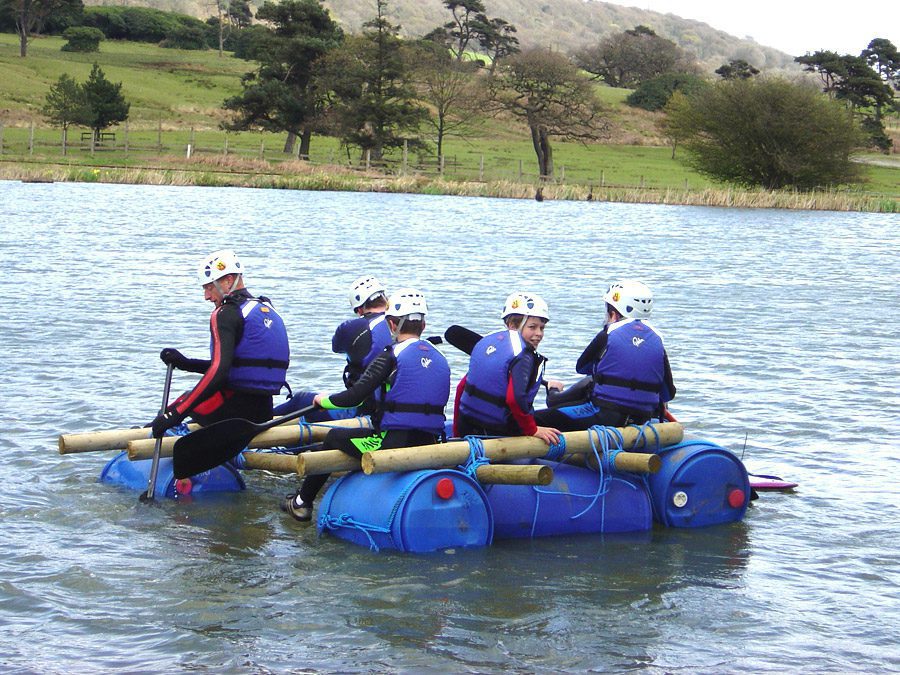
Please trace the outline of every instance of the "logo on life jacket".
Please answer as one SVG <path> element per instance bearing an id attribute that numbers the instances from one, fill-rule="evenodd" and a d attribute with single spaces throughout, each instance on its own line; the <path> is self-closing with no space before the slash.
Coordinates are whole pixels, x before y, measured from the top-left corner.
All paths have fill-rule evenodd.
<path id="1" fill-rule="evenodd" d="M 428 368 L 432 361 L 432 359 L 424 357 L 422 357 L 421 360 L 421 364 L 423 368 Z"/>
<path id="2" fill-rule="evenodd" d="M 496 347 L 494 345 L 490 345 L 485 351 L 485 355 L 490 355 L 496 351 Z"/>
<path id="3" fill-rule="evenodd" d="M 640 347 L 640 346 L 645 340 L 636 336 L 632 338 L 632 342 L 635 347 Z"/>
<path id="4" fill-rule="evenodd" d="M 274 321 L 270 318 L 264 318 L 263 322 L 266 329 L 270 328 L 273 322 Z"/>

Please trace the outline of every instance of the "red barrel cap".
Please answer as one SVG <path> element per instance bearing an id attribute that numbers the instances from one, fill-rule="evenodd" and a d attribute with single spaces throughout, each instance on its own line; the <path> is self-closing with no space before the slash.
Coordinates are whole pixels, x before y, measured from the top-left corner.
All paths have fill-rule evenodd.
<path id="1" fill-rule="evenodd" d="M 743 506 L 745 501 L 745 494 L 743 490 L 739 489 L 734 489 L 729 493 L 728 498 L 729 505 L 733 508 L 739 508 Z"/>
<path id="2" fill-rule="evenodd" d="M 436 494 L 442 499 L 449 499 L 455 494 L 455 487 L 453 481 L 447 477 L 439 479 L 436 485 Z"/>

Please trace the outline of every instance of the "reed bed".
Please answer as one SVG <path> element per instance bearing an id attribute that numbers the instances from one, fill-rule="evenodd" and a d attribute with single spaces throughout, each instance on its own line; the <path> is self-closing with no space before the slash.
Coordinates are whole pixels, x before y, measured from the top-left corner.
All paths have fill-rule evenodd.
<path id="1" fill-rule="evenodd" d="M 162 158 L 152 167 L 95 167 L 59 164 L 0 162 L 0 179 L 28 182 L 93 182 L 131 184 L 199 186 L 225 186 L 282 189 L 405 193 L 503 198 L 587 201 L 733 207 L 900 213 L 900 200 L 891 196 L 867 194 L 844 190 L 802 192 L 790 191 L 744 190 L 730 187 L 693 189 L 620 187 L 548 182 L 543 184 L 505 180 L 479 182 L 420 175 L 395 176 L 372 170 L 366 171 L 346 167 L 314 165 L 299 160 L 275 164 L 262 160 L 244 158 L 206 156 L 188 160 L 181 158 Z"/>

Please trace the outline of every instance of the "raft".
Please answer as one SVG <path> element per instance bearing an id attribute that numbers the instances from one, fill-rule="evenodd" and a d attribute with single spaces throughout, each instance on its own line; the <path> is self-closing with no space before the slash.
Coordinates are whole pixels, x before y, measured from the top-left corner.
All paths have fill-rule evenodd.
<path id="1" fill-rule="evenodd" d="M 375 550 L 427 553 L 448 549 L 485 547 L 497 540 L 579 535 L 645 532 L 655 527 L 698 528 L 740 521 L 745 516 L 752 492 L 747 469 L 733 453 L 710 441 L 694 439 L 685 442 L 679 434 L 677 443 L 642 449 L 658 457 L 659 470 L 648 474 L 616 469 L 615 454 L 621 448 L 593 447 L 591 453 L 552 457 L 504 460 L 501 464 L 538 465 L 552 469 L 552 480 L 546 485 L 482 484 L 475 465 L 376 472 L 351 470 L 330 485 L 319 503 L 316 522 L 318 532 Z M 241 491 L 246 487 L 241 475 L 241 455 L 236 460 L 184 481 L 175 481 L 170 457 L 160 459 L 157 495 L 175 499 L 208 493 Z M 151 460 L 129 461 L 125 451 L 108 462 L 99 480 L 134 490 L 146 490 Z M 288 472 L 298 463 L 293 455 L 280 455 Z M 303 453 L 300 458 L 318 456 L 323 453 Z M 489 461 L 483 455 L 481 469 Z"/>

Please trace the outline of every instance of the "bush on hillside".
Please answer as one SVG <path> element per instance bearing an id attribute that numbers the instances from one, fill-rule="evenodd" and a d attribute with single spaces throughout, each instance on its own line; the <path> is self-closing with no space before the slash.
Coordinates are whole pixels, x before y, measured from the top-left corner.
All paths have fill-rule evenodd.
<path id="1" fill-rule="evenodd" d="M 270 44 L 273 34 L 272 30 L 260 24 L 257 24 L 250 27 L 234 32 L 232 39 L 232 45 L 231 49 L 234 53 L 234 57 L 246 60 L 263 60 L 262 56 L 266 47 Z"/>
<path id="2" fill-rule="evenodd" d="M 205 30 L 196 26 L 181 26 L 170 32 L 164 40 L 160 42 L 159 46 L 165 48 L 173 48 L 189 50 L 205 50 L 208 48 L 207 35 Z"/>
<path id="3" fill-rule="evenodd" d="M 99 51 L 99 43 L 105 39 L 103 32 L 96 28 L 81 26 L 74 26 L 64 30 L 62 34 L 63 38 L 67 40 L 67 43 L 61 47 L 61 51 L 74 52 L 95 52 Z"/>
<path id="4" fill-rule="evenodd" d="M 693 94 L 708 84 L 702 78 L 694 74 L 674 73 L 667 73 L 647 81 L 642 84 L 626 98 L 626 104 L 650 111 L 662 110 L 671 98 L 675 91 L 680 91 L 686 94 Z"/>
<path id="5" fill-rule="evenodd" d="M 186 27 L 198 27 L 204 31 L 205 23 L 196 18 L 181 14 L 142 7 L 98 7 L 85 7 L 83 25 L 97 28 L 103 32 L 107 38 L 143 42 L 158 43 Z"/>

